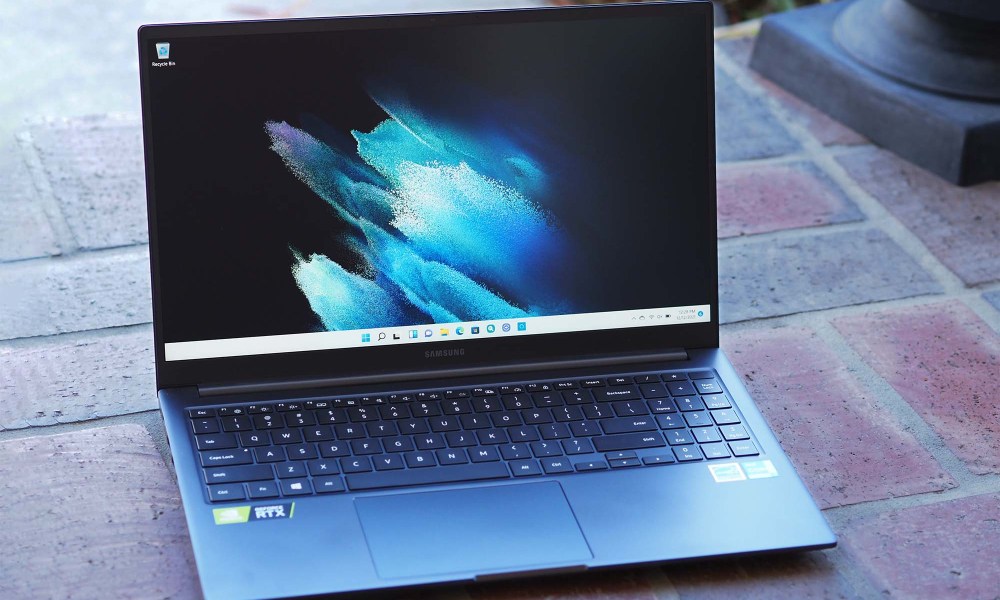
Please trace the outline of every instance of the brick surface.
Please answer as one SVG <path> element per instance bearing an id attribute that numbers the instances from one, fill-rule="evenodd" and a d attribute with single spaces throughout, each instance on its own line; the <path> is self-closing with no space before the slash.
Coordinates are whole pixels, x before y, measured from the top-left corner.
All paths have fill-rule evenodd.
<path id="1" fill-rule="evenodd" d="M 864 137 L 757 74 L 756 72 L 748 70 L 751 78 L 782 106 L 791 121 L 804 127 L 823 145 L 851 145 L 868 143 Z M 718 41 L 717 46 L 726 54 L 744 68 L 748 68 L 756 37 L 744 37 Z"/>
<path id="2" fill-rule="evenodd" d="M 549 600 L 657 600 L 657 594 L 642 570 L 619 570 L 594 573 L 578 574 L 525 580 L 482 584 L 468 587 L 468 592 L 472 600 L 531 600 L 542 598 Z"/>
<path id="3" fill-rule="evenodd" d="M 833 182 L 812 163 L 802 161 L 775 165 L 721 165 L 718 172 L 718 235 L 722 238 L 802 227 L 862 220 L 863 216 L 859 210 Z"/>
<path id="4" fill-rule="evenodd" d="M 879 201 L 910 230 L 919 237 L 931 252 L 969 286 L 1000 279 L 1000 201 L 1000 181 L 966 188 L 956 187 L 884 151 L 871 148 L 839 156 L 838 160 L 848 172 L 865 190 Z"/>
<path id="5" fill-rule="evenodd" d="M 716 68 L 716 114 L 717 160 L 722 162 L 778 156 L 799 151 L 801 146 L 784 129 L 776 118 L 765 105 L 748 94 L 728 75 Z"/>
<path id="6" fill-rule="evenodd" d="M 837 550 L 782 556 L 745 558 L 741 559 L 667 566 L 663 568 L 681 600 L 731 600 L 735 598 L 750 600 L 756 599 L 767 600 L 780 597 L 799 599 L 837 599 L 858 597 L 849 584 L 836 570 L 828 556 Z"/>
<path id="7" fill-rule="evenodd" d="M 0 598 L 195 598 L 200 596 L 191 549 L 177 487 L 144 428 L 136 425 L 122 425 L 63 434 L 15 440 L 0 444 L 0 481 L 4 482 L 3 550 L 0 555 Z"/>
<path id="8" fill-rule="evenodd" d="M 0 142 L 0 262 L 53 255 L 59 252 L 56 237 L 39 200 L 29 172 L 24 162 L 18 154 L 16 144 L 12 140 Z"/>
<path id="9" fill-rule="evenodd" d="M 794 327 L 723 333 L 723 346 L 817 503 L 823 508 L 942 490 L 957 485 L 936 461 L 894 417 L 876 404 L 874 395 L 857 381 L 840 358 L 810 329 Z"/>
<path id="10" fill-rule="evenodd" d="M 847 339 L 849 343 L 876 372 L 884 378 L 943 439 L 950 449 L 965 462 L 973 474 L 1000 473 L 1000 336 L 963 304 L 952 302 L 870 313 L 837 319 L 833 324 Z"/>
<path id="11" fill-rule="evenodd" d="M 144 243 L 147 239 L 142 141 L 140 123 L 134 118 L 87 117 L 36 125 L 31 130 L 31 137 L 50 187 L 63 212 L 77 244 L 82 248 L 91 249 Z"/>
<path id="12" fill-rule="evenodd" d="M 0 339 L 5 339 L 52 334 L 150 322 L 151 312 L 148 253 L 144 247 L 131 252 L 79 255 L 72 258 L 6 264 L 0 267 L 0 305 L 4 307 L 0 317 Z"/>
<path id="13" fill-rule="evenodd" d="M 756 240 L 735 244 L 721 244 L 719 249 L 720 289 L 720 316 L 723 322 L 732 322 L 939 292 L 941 287 L 889 238 L 879 230 L 868 229 L 775 240 Z"/>
<path id="14" fill-rule="evenodd" d="M 859 521 L 848 528 L 843 541 L 848 552 L 856 557 L 856 561 L 882 593 L 883 597 L 993 599 L 1000 597 L 1000 564 L 995 551 L 1000 545 L 1000 496 L 993 494 L 972 497 L 901 510 Z"/>
<path id="15" fill-rule="evenodd" d="M 156 409 L 157 405 L 155 390 L 154 363 L 151 326 L 137 331 L 100 334 L 83 334 L 68 340 L 61 336 L 37 341 L 0 344 L 0 398 L 0 430 L 78 421 Z"/>

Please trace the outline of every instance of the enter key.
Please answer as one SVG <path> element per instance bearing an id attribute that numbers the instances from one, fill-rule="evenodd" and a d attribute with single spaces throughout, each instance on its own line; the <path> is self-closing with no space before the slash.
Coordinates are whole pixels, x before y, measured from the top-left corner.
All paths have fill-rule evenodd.
<path id="1" fill-rule="evenodd" d="M 602 426 L 606 434 L 616 434 L 632 432 L 649 431 L 656 431 L 658 427 L 652 416 L 644 416 L 642 417 L 631 417 L 607 419 L 602 421 Z"/>

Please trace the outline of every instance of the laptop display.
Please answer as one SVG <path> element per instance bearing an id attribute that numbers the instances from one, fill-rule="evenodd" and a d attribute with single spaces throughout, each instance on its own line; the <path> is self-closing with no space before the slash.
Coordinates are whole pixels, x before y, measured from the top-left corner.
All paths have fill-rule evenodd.
<path id="1" fill-rule="evenodd" d="M 715 291 L 714 235 L 710 203 L 691 200 L 709 195 L 711 107 L 708 88 L 683 84 L 703 80 L 709 58 L 682 51 L 698 44 L 705 32 L 659 17 L 476 24 L 359 30 L 357 21 L 333 31 L 154 39 L 149 42 L 148 102 L 159 259 L 157 284 L 166 361 L 440 342 L 708 323 Z"/>

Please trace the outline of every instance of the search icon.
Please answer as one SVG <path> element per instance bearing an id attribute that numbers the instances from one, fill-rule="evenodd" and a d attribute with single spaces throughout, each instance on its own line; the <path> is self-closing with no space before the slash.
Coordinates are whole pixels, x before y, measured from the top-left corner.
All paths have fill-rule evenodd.
<path id="1" fill-rule="evenodd" d="M 386 339 L 386 335 L 384 332 L 380 332 L 378 336 L 378 341 L 381 341 Z"/>

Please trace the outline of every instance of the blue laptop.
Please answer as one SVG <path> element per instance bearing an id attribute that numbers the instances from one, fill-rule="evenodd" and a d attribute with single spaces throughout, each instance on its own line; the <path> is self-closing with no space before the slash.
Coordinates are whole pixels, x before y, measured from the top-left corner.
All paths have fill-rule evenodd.
<path id="1" fill-rule="evenodd" d="M 144 26 L 139 39 L 158 392 L 204 595 L 212 599 L 298 597 L 578 572 L 616 566 L 833 546 L 837 541 L 719 346 L 711 3 L 685 2 L 483 12 Z"/>

